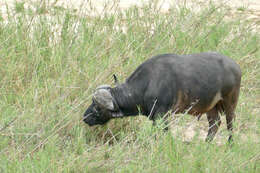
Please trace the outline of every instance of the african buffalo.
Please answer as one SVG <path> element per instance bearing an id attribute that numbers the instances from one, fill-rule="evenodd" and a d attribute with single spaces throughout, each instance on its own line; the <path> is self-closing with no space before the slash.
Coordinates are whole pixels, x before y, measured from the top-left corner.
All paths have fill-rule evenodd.
<path id="1" fill-rule="evenodd" d="M 191 54 L 186 55 L 166 54 L 154 56 L 146 61 L 138 67 L 124 83 L 120 84 L 113 88 L 108 85 L 99 86 L 96 90 L 93 96 L 93 101 L 84 114 L 84 121 L 90 126 L 100 124 L 104 124 L 113 118 L 137 115 L 141 114 L 146 116 L 150 119 L 154 121 L 159 117 L 161 117 L 171 110 L 176 113 L 187 113 L 199 117 L 203 114 L 206 113 L 209 124 L 209 129 L 206 141 L 211 141 L 214 137 L 221 123 L 219 114 L 223 112 L 226 116 L 227 128 L 230 133 L 228 141 L 232 141 L 232 123 L 235 117 L 235 109 L 238 101 L 241 78 L 241 71 L 239 65 L 232 59 L 219 53 L 210 52 L 205 53 Z"/>

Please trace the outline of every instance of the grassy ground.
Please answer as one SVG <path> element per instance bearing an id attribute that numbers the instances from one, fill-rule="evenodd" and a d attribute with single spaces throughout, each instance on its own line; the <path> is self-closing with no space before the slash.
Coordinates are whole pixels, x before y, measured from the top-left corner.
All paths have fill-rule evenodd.
<path id="1" fill-rule="evenodd" d="M 14 13 L 10 12 L 7 19 L 0 18 L 0 168 L 0 172 L 237 172 L 260 172 L 260 41 L 259 28 L 256 23 L 244 19 L 240 8 L 239 15 L 230 14 L 230 8 L 223 5 L 219 6 L 212 4 L 203 7 L 201 11 L 194 11 L 181 6 L 173 8 L 167 13 L 161 13 L 156 7 L 154 2 L 141 8 L 132 7 L 124 11 L 114 11 L 110 9 L 104 9 L 103 16 L 89 16 L 83 11 L 77 11 L 54 6 L 45 6 L 40 3 L 31 4 L 33 8 L 25 8 L 24 3 L 16 3 Z M 198 122 L 189 116 L 179 115 L 178 121 L 174 120 L 172 128 L 184 127 L 174 133 L 163 133 L 160 124 L 153 128 L 148 120 L 143 117 L 135 117 L 111 121 L 108 125 L 101 127 L 89 127 L 82 123 L 83 113 L 91 101 L 91 95 L 96 86 L 107 83 L 113 85 L 112 74 L 117 74 L 121 82 L 142 62 L 153 55 L 164 53 L 171 53 L 184 54 L 205 51 L 217 51 L 229 56 L 239 63 L 243 73 L 240 99 L 237 109 L 237 117 L 235 127 L 235 142 L 233 147 L 226 145 L 227 133 L 224 118 L 219 133 L 219 144 L 215 140 L 210 144 L 204 142 L 200 135 L 201 129 L 207 130 L 207 124 L 205 118 Z M 184 142 L 182 135 L 191 122 L 196 124 L 195 135 L 190 142 Z"/>

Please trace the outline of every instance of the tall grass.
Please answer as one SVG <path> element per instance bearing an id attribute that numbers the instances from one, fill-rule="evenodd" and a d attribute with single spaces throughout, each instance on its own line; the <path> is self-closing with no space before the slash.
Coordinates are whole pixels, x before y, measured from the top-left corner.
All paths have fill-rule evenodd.
<path id="1" fill-rule="evenodd" d="M 216 5 L 211 3 L 201 6 L 201 10 L 197 11 L 181 6 L 172 7 L 167 13 L 159 11 L 156 0 L 142 7 L 132 7 L 123 11 L 118 9 L 116 0 L 113 7 L 103 9 L 102 15 L 93 15 L 83 8 L 77 11 L 43 3 L 37 2 L 28 7 L 22 2 L 16 2 L 14 10 L 8 12 L 8 18 L 0 17 L 0 168 L 0 172 L 260 172 L 260 99 L 260 36 L 255 23 L 246 20 L 240 15 L 231 15 L 230 7 L 223 5 Z M 235 132 L 235 142 L 233 147 L 225 146 L 227 135 L 224 119 L 219 133 L 220 143 L 214 141 L 210 144 L 206 143 L 201 139 L 199 131 L 207 128 L 207 121 L 203 119 L 196 123 L 192 117 L 181 115 L 179 120 L 174 122 L 172 129 L 183 127 L 174 134 L 162 132 L 160 124 L 154 128 L 146 118 L 136 117 L 114 120 L 102 127 L 89 127 L 82 123 L 82 116 L 84 111 L 91 102 L 91 95 L 96 86 L 106 83 L 113 86 L 112 74 L 117 74 L 121 82 L 140 64 L 151 56 L 162 53 L 170 53 L 185 54 L 205 51 L 218 51 L 232 58 L 240 64 L 243 73 L 240 100 L 238 105 Z M 190 143 L 183 142 L 184 129 L 193 123 L 197 124 L 196 133 Z"/>

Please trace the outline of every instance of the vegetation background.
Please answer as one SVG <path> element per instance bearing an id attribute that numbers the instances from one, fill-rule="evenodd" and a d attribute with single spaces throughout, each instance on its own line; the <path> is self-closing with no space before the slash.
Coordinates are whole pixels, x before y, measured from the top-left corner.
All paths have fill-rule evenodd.
<path id="1" fill-rule="evenodd" d="M 0 12 L 0 172 L 217 172 L 260 172 L 260 37 L 259 32 L 260 18 L 251 18 L 247 16 L 253 12 L 243 6 L 234 8 L 224 3 L 216 3 L 210 2 L 198 3 L 194 2 L 189 6 L 182 4 L 175 4 L 165 11 L 161 10 L 159 1 L 150 1 L 141 6 L 133 6 L 122 10 L 118 5 L 119 1 L 109 1 L 100 11 L 90 1 L 86 1 L 89 8 L 65 8 L 56 1 L 52 3 L 48 1 L 16 1 L 12 4 L 4 4 L 6 10 Z M 113 120 L 105 126 L 89 127 L 82 122 L 84 111 L 91 102 L 91 95 L 96 87 L 101 84 L 109 84 L 113 86 L 112 74 L 116 73 L 121 82 L 134 71 L 136 67 L 151 56 L 162 53 L 170 53 L 185 54 L 206 51 L 218 51 L 234 59 L 241 67 L 243 73 L 240 98 L 236 112 L 235 133 L 233 146 L 226 145 L 227 133 L 224 117 L 222 117 L 222 125 L 214 141 L 210 144 L 203 142 L 208 126 L 205 116 L 199 121 L 189 115 L 175 115 L 171 120 L 171 131 L 163 134 L 161 123 L 156 127 L 151 127 L 151 122 L 142 116 Z"/>

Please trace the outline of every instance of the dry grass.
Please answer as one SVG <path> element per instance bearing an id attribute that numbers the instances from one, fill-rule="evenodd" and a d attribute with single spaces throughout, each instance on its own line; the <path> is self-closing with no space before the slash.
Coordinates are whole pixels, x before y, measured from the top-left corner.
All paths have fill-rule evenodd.
<path id="1" fill-rule="evenodd" d="M 231 20 L 229 7 L 212 4 L 201 7 L 199 12 L 182 6 L 172 7 L 166 12 L 162 14 L 156 7 L 156 3 L 152 2 L 146 6 L 130 8 L 124 11 L 117 11 L 111 14 L 111 8 L 104 9 L 102 16 L 91 16 L 82 8 L 81 13 L 55 6 L 41 6 L 41 3 L 31 3 L 32 9 L 25 7 L 23 3 L 16 3 L 15 13 L 10 13 L 5 21 L 0 21 L 0 124 L 0 171 L 7 172 L 175 172 L 259 172 L 260 132 L 260 99 L 260 52 L 259 48 L 260 42 L 259 32 L 254 21 L 248 21 L 242 16 L 234 16 Z M 217 51 L 229 56 L 239 63 L 243 73 L 241 91 L 237 112 L 237 120 L 235 126 L 235 143 L 232 148 L 226 145 L 227 133 L 224 120 L 215 140 L 210 144 L 205 143 L 203 139 L 208 127 L 205 117 L 198 121 L 190 116 L 180 115 L 171 121 L 173 133 L 162 133 L 162 123 L 153 128 L 148 120 L 144 117 L 134 117 L 111 121 L 107 126 L 88 128 L 82 121 L 82 114 L 91 101 L 91 95 L 96 86 L 106 83 L 113 85 L 112 74 L 117 74 L 121 82 L 140 64 L 152 55 L 171 52 L 179 54 L 199 52 L 205 51 Z"/>

